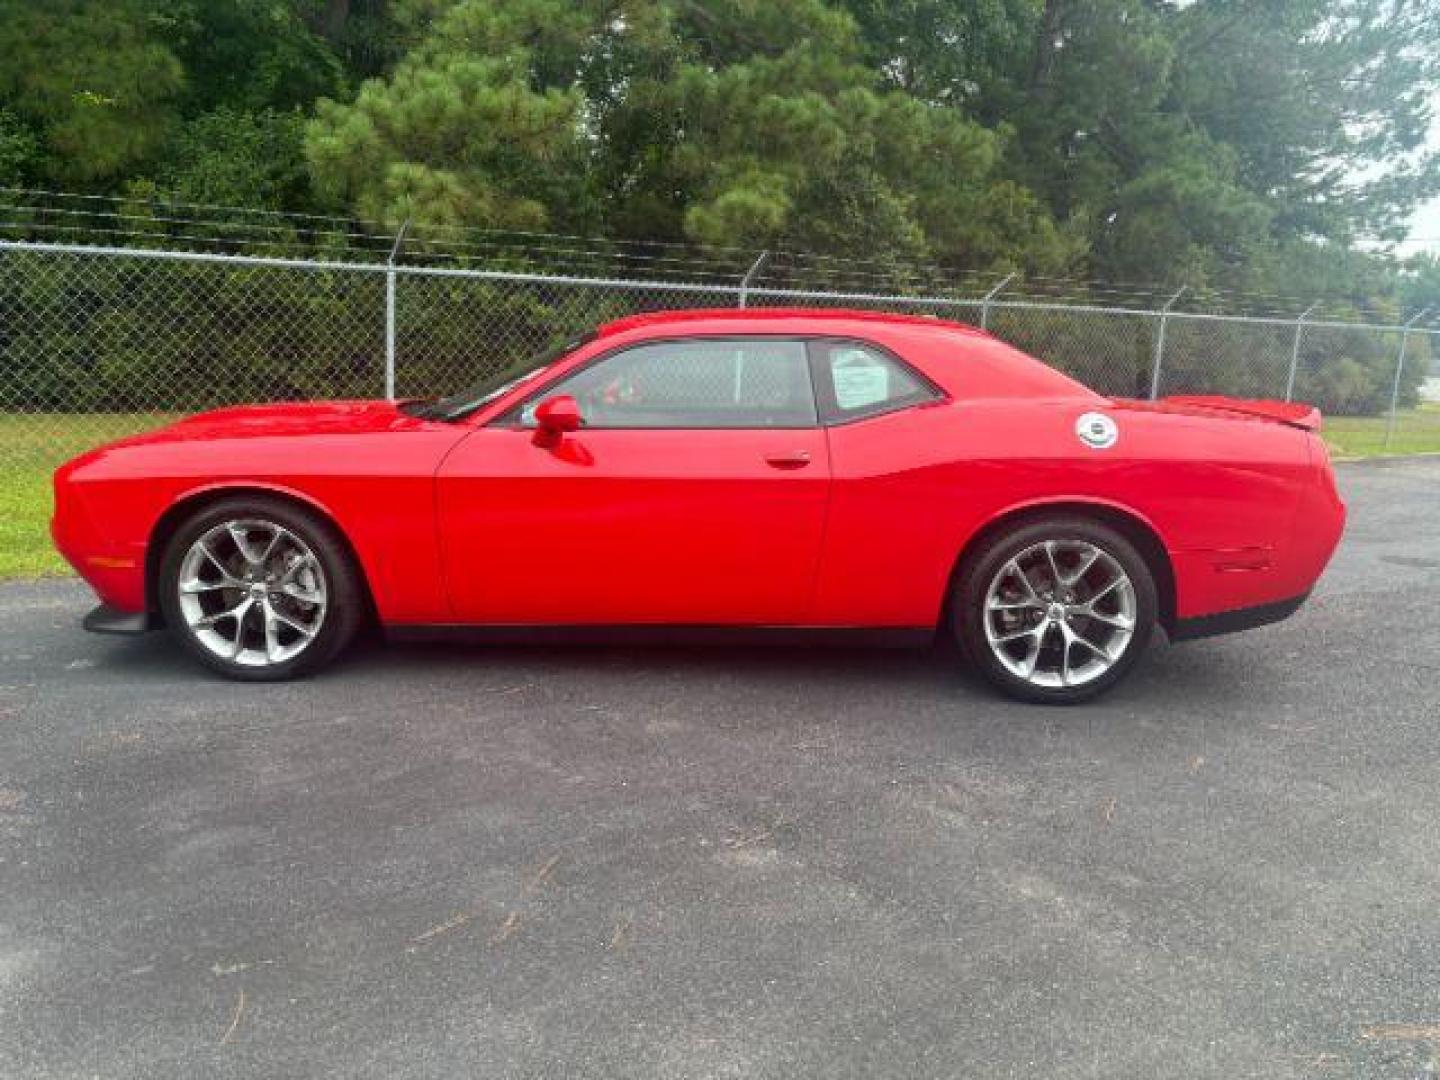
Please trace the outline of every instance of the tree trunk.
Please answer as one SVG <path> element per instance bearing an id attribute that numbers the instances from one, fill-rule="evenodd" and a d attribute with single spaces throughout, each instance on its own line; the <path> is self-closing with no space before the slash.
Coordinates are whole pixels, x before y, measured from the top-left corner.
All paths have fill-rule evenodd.
<path id="1" fill-rule="evenodd" d="M 321 29 L 322 35 L 328 39 L 334 41 L 341 35 L 350 16 L 351 0 L 327 0 L 326 8 Z"/>
<path id="2" fill-rule="evenodd" d="M 1071 0 L 1046 0 L 1037 33 L 1028 89 L 1032 93 L 1049 80 L 1057 51 L 1056 47 L 1067 9 L 1070 5 Z"/>

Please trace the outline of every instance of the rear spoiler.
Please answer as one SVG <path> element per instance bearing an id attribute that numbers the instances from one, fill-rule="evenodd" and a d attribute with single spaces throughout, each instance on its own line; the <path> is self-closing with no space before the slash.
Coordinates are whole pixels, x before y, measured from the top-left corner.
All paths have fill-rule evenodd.
<path id="1" fill-rule="evenodd" d="M 1217 395 L 1183 395 L 1166 397 L 1164 401 L 1181 405 L 1197 407 L 1269 420 L 1313 432 L 1319 431 L 1322 423 L 1321 412 L 1315 407 L 1308 404 L 1272 400 L 1240 399 Z"/>

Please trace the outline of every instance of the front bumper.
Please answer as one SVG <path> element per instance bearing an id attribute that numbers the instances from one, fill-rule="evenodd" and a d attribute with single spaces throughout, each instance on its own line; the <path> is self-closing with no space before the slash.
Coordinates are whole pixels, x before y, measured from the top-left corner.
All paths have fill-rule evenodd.
<path id="1" fill-rule="evenodd" d="M 96 593 L 103 606 L 118 612 L 136 612 L 145 610 L 147 599 L 145 593 L 145 548 L 143 543 L 118 544 L 99 528 L 84 499 L 67 475 L 73 464 L 57 470 L 54 487 L 55 507 L 51 522 L 51 536 L 56 549 Z"/>

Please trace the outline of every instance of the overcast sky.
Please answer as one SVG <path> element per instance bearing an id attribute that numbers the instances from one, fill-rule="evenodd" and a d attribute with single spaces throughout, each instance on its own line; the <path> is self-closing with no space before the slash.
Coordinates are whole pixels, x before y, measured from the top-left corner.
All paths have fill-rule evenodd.
<path id="1" fill-rule="evenodd" d="M 1440 253 L 1440 199 L 1436 199 L 1422 207 L 1414 217 L 1409 235 L 1414 242 L 1405 244 L 1400 252 L 1406 256 L 1426 250 Z"/>

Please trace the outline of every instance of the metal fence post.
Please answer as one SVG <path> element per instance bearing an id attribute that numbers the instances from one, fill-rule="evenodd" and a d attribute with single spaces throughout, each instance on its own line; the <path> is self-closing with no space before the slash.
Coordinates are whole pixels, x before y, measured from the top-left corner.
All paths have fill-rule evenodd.
<path id="1" fill-rule="evenodd" d="M 1160 311 L 1160 318 L 1153 359 L 1151 384 L 1149 397 L 1152 401 L 1158 399 L 1162 371 L 1163 357 L 1169 313 L 1173 307 L 1189 288 L 1183 285 L 1165 304 Z"/>
<path id="2" fill-rule="evenodd" d="M 1015 279 L 1017 272 L 1011 272 L 986 294 L 982 301 L 980 328 L 988 331 L 988 327 L 991 304 L 995 297 Z"/>
<path id="3" fill-rule="evenodd" d="M 396 397 L 396 273 L 395 267 L 405 235 L 411 221 L 407 219 L 397 232 L 387 262 L 386 280 L 385 363 L 385 398 L 393 401 Z"/>
<path id="4" fill-rule="evenodd" d="M 738 296 L 738 308 L 747 308 L 748 291 L 754 278 L 760 271 L 768 257 L 769 251 L 762 250 L 741 279 Z"/>
<path id="5" fill-rule="evenodd" d="M 1292 401 L 1296 379 L 1303 332 L 1306 320 L 1315 310 L 1319 306 L 1318 301 L 1306 309 L 1299 317 L 1296 324 L 1292 347 L 1292 354 L 1288 373 L 1284 400 L 1288 402 Z"/>
<path id="6" fill-rule="evenodd" d="M 1391 445 L 1398 405 L 1398 396 L 1404 367 L 1411 328 L 1422 318 L 1429 314 L 1431 308 L 1424 308 L 1407 322 L 1403 326 L 1392 386 L 1392 391 L 1383 449 L 1388 451 Z"/>

